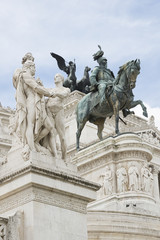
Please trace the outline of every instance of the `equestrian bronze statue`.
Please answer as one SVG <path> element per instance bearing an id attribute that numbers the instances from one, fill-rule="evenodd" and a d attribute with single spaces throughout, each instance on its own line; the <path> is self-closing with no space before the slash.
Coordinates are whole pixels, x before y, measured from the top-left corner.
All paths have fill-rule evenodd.
<path id="1" fill-rule="evenodd" d="M 147 111 L 145 106 L 141 100 L 134 101 L 134 96 L 132 90 L 136 84 L 136 79 L 140 71 L 140 60 L 133 60 L 128 62 L 120 67 L 116 80 L 112 72 L 112 71 L 107 68 L 107 59 L 103 55 L 104 53 L 99 45 L 100 50 L 94 55 L 94 60 L 97 60 L 99 66 L 95 67 L 92 72 L 90 77 L 91 87 L 91 92 L 84 96 L 78 104 L 76 109 L 77 123 L 77 131 L 76 135 L 77 141 L 77 151 L 79 148 L 79 141 L 81 133 L 87 121 L 88 121 L 98 126 L 98 130 L 97 134 L 100 140 L 102 140 L 102 131 L 104 127 L 104 123 L 107 117 L 115 116 L 115 133 L 119 135 L 119 111 L 122 110 L 124 117 L 133 112 L 130 112 L 130 109 L 138 105 L 141 105 L 143 112 L 144 117 L 148 117 Z"/>

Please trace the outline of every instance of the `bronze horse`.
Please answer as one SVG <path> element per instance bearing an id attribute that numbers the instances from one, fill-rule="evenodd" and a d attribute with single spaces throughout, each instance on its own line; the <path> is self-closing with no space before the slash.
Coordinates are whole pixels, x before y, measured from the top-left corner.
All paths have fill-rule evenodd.
<path id="1" fill-rule="evenodd" d="M 140 72 L 140 60 L 133 60 L 128 62 L 121 67 L 118 73 L 117 77 L 114 82 L 110 94 L 106 88 L 105 98 L 101 105 L 99 102 L 98 92 L 89 93 L 81 99 L 77 106 L 76 112 L 77 120 L 77 131 L 76 135 L 77 141 L 77 151 L 79 148 L 79 141 L 81 133 L 87 121 L 89 121 L 97 126 L 98 130 L 97 134 L 100 140 L 102 140 L 102 131 L 104 127 L 104 123 L 107 117 L 112 117 L 112 115 L 115 115 L 115 130 L 116 134 L 119 134 L 119 111 L 122 110 L 125 115 L 129 115 L 127 114 L 132 113 L 128 110 L 138 105 L 141 105 L 143 112 L 144 117 L 148 117 L 146 108 L 141 100 L 134 101 L 134 96 L 131 89 L 135 88 L 136 80 L 137 76 Z"/>
<path id="2" fill-rule="evenodd" d="M 68 71 L 68 76 L 65 80 L 63 84 L 64 87 L 70 88 L 71 92 L 75 90 L 76 90 L 76 84 L 77 78 L 75 73 L 76 71 L 76 64 L 71 61 L 69 62 Z"/>
<path id="3" fill-rule="evenodd" d="M 84 74 L 82 79 L 81 80 L 77 82 L 77 90 L 81 92 L 86 93 L 86 94 L 90 92 L 90 88 L 89 88 L 91 84 L 90 83 L 89 76 L 89 72 L 91 69 L 91 67 L 90 69 L 87 65 L 84 70 Z"/>

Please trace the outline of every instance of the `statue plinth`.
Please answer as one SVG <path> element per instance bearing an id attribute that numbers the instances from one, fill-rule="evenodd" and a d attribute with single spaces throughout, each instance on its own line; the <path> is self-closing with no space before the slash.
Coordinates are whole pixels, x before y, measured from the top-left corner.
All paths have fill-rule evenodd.
<path id="1" fill-rule="evenodd" d="M 0 182 L 1 182 L 0 195 L 0 215 L 7 218 L 19 211 L 23 212 L 24 220 L 24 239 L 27 240 L 58 239 L 68 239 L 72 240 L 79 239 L 87 239 L 86 208 L 88 203 L 96 199 L 96 192 L 99 188 L 99 185 L 83 179 L 77 175 L 76 168 L 73 164 L 66 163 L 62 160 L 47 156 L 37 152 L 31 152 L 28 160 L 24 161 L 21 154 L 21 149 L 18 151 L 11 151 L 8 155 L 7 161 L 1 166 L 0 173 L 1 177 Z M 12 226 L 11 229 L 15 227 Z"/>
<path id="2" fill-rule="evenodd" d="M 97 193 L 97 200 L 88 204 L 88 239 L 97 239 L 100 237 L 108 239 L 124 239 L 127 235 L 129 239 L 141 239 L 137 236 L 142 235 L 144 239 L 159 239 L 159 225 L 156 224 L 159 222 L 160 213 L 158 194 L 159 196 L 158 185 L 158 175 L 152 163 L 153 153 L 151 148 L 148 143 L 144 142 L 137 134 L 131 133 L 126 133 L 113 137 L 109 137 L 78 152 L 73 159 L 73 163 L 76 163 L 79 171 L 82 176 L 89 180 L 93 180 L 101 185 L 101 189 Z M 144 225 L 147 221 L 148 225 Z"/>
<path id="3" fill-rule="evenodd" d="M 29 151 L 21 146 L 20 145 L 16 147 L 12 147 L 10 151 L 8 153 L 6 160 L 7 164 L 3 165 L 0 171 L 1 171 L 1 176 L 6 175 L 6 173 L 10 174 L 13 170 L 17 171 L 17 170 L 27 166 L 32 165 L 43 168 L 51 170 L 58 170 L 67 172 L 71 174 L 76 174 L 77 176 L 77 166 L 68 162 L 66 158 L 66 162 L 59 157 L 57 158 L 53 157 L 51 153 L 48 151 L 45 152 Z"/>

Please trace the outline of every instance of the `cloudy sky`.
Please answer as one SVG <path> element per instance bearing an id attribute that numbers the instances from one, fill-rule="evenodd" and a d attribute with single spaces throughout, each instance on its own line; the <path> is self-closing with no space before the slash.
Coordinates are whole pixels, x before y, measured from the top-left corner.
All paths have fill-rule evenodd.
<path id="1" fill-rule="evenodd" d="M 101 46 L 108 60 L 108 67 L 117 75 L 119 67 L 126 62 L 137 58 L 141 60 L 141 72 L 137 79 L 137 84 L 134 90 L 135 99 L 141 99 L 148 107 L 149 116 L 154 114 L 156 118 L 156 125 L 160 127 L 160 29 L 160 0 L 68 0 L 39 0 L 35 1 L 31 0 L 0 0 L 0 29 L 1 33 L 0 42 L 0 50 L 1 54 L 0 63 L 0 101 L 4 107 L 9 106 L 14 109 L 16 104 L 14 96 L 16 94 L 12 84 L 12 76 L 15 70 L 21 66 L 21 60 L 26 52 L 31 52 L 35 58 L 36 70 L 36 77 L 40 77 L 45 87 L 53 87 L 53 76 L 58 72 L 65 74 L 58 69 L 55 59 L 50 56 L 50 52 L 54 52 L 62 56 L 66 61 L 75 60 L 77 67 L 77 78 L 81 79 L 83 75 L 83 71 L 85 66 L 93 68 L 96 64 L 93 60 L 92 56 L 98 49 L 97 44 Z M 140 108 L 136 112 L 142 116 Z"/>

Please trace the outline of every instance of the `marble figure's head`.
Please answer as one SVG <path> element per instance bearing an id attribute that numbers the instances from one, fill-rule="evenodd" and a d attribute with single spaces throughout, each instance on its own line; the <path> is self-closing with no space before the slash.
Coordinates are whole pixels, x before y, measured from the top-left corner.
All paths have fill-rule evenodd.
<path id="1" fill-rule="evenodd" d="M 34 56 L 33 58 L 32 53 L 28 52 L 29 53 L 26 53 L 24 57 L 22 59 L 22 64 L 23 64 L 27 61 L 33 61 L 34 63 Z"/>
<path id="2" fill-rule="evenodd" d="M 61 74 L 57 73 L 54 78 L 54 82 L 57 83 L 62 82 L 63 85 L 64 81 L 64 78 Z"/>
<path id="3" fill-rule="evenodd" d="M 29 69 L 32 76 L 36 75 L 35 74 L 35 65 L 33 61 L 26 61 L 23 65 L 23 70 L 28 70 Z"/>

